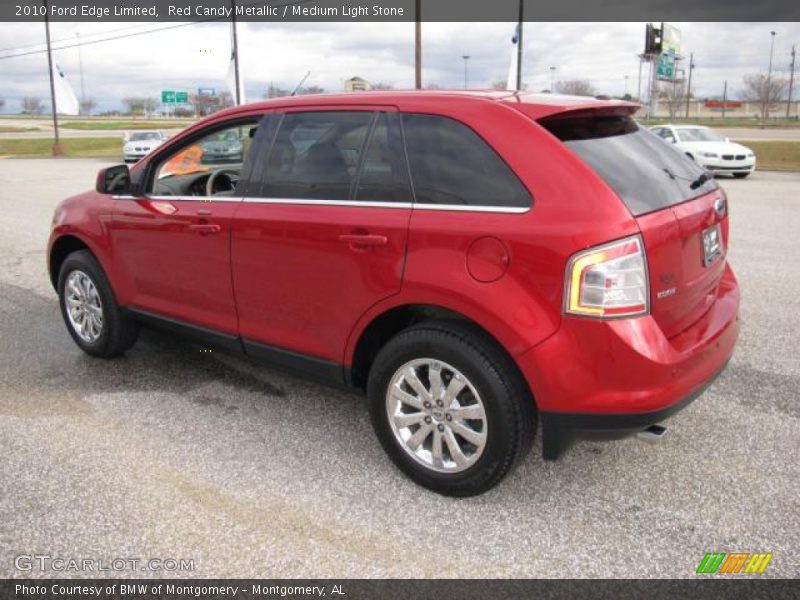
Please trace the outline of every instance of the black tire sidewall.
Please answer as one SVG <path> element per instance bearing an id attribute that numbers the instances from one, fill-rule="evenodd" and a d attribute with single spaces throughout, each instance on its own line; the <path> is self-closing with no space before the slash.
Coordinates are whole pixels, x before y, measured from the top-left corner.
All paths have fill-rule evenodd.
<path id="1" fill-rule="evenodd" d="M 523 417 L 513 404 L 517 402 L 487 348 L 473 345 L 476 340 L 465 340 L 439 329 L 414 328 L 397 336 L 386 345 L 377 356 L 369 375 L 368 394 L 372 423 L 378 438 L 388 455 L 406 475 L 423 486 L 445 495 L 462 496 L 474 495 L 487 490 L 500 480 L 514 461 L 519 451 L 519 420 Z M 436 359 L 453 366 L 464 374 L 481 397 L 487 417 L 487 441 L 483 453 L 476 463 L 464 471 L 456 473 L 440 473 L 427 468 L 415 461 L 402 447 L 392 431 L 386 409 L 385 398 L 389 383 L 398 368 L 409 361 L 423 358 Z"/>

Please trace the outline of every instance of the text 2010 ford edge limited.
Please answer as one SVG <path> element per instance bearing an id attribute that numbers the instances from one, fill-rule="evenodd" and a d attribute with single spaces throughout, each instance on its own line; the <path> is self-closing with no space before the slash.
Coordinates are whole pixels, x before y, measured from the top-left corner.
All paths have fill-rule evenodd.
<path id="1" fill-rule="evenodd" d="M 129 169 L 123 165 L 100 171 L 95 190 L 63 201 L 56 210 L 49 247 L 49 268 L 68 330 L 79 347 L 92 356 L 112 357 L 134 345 L 140 323 L 167 327 L 207 344 L 366 391 L 377 436 L 395 463 L 416 482 L 446 495 L 473 495 L 493 487 L 530 448 L 538 418 L 542 424 L 544 457 L 555 459 L 577 433 L 613 437 L 653 426 L 698 396 L 726 365 L 738 336 L 739 287 L 726 259 L 728 220 L 726 195 L 702 169 L 631 119 L 636 104 L 550 95 L 436 91 L 356 94 L 285 98 L 222 111 L 185 130 Z M 206 155 L 210 140 L 237 139 L 237 153 Z"/>

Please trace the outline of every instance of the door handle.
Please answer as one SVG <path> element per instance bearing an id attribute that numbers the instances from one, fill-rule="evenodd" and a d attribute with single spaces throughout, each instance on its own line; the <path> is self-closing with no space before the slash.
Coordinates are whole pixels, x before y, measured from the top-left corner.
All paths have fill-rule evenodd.
<path id="1" fill-rule="evenodd" d="M 343 234 L 338 237 L 340 242 L 355 246 L 382 246 L 388 244 L 388 238 L 382 235 L 364 234 Z"/>
<path id="2" fill-rule="evenodd" d="M 213 233 L 219 233 L 221 229 L 220 225 L 216 224 L 202 223 L 195 223 L 188 226 L 188 230 L 198 233 L 202 235 L 207 235 Z"/>

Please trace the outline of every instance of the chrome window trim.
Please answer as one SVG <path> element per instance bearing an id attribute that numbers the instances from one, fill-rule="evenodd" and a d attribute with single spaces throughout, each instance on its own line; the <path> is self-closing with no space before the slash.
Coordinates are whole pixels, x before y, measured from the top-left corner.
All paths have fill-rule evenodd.
<path id="1" fill-rule="evenodd" d="M 501 213 L 510 214 L 523 214 L 529 211 L 530 207 L 475 206 L 469 205 L 431 204 L 404 202 L 364 201 L 350 200 L 296 199 L 250 197 L 245 197 L 243 201 L 247 203 L 290 205 L 339 206 L 377 208 L 390 208 L 424 210 Z"/>
<path id="2" fill-rule="evenodd" d="M 134 200 L 139 199 L 161 201 L 188 201 L 211 202 L 242 202 L 242 196 L 227 197 L 215 196 L 184 196 L 162 195 L 145 195 L 141 196 L 125 195 L 114 195 L 111 199 L 118 200 Z"/>

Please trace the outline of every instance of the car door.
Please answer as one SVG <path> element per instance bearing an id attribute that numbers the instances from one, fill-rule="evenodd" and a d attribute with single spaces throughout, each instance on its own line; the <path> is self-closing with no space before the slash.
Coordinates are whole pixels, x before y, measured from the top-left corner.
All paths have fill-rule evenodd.
<path id="1" fill-rule="evenodd" d="M 377 302 L 399 292 L 403 274 L 409 220 L 412 206 L 407 166 L 403 154 L 398 112 L 390 107 L 318 107 L 283 112 L 270 148 L 266 148 L 253 167 L 254 175 L 233 223 L 232 246 L 233 280 L 243 342 L 248 353 L 305 367 L 319 367 L 327 375 L 340 376 L 344 349 L 349 334 L 359 317 Z"/>
<path id="2" fill-rule="evenodd" d="M 247 161 L 260 115 L 212 125 L 153 158 L 143 178 L 144 195 L 137 197 L 118 197 L 110 227 L 116 273 L 120 273 L 125 305 L 138 312 L 167 318 L 232 335 L 237 334 L 237 319 L 230 272 L 230 234 L 232 218 L 242 196 L 237 184 Z M 212 189 L 208 189 L 209 180 L 213 176 Z"/>

